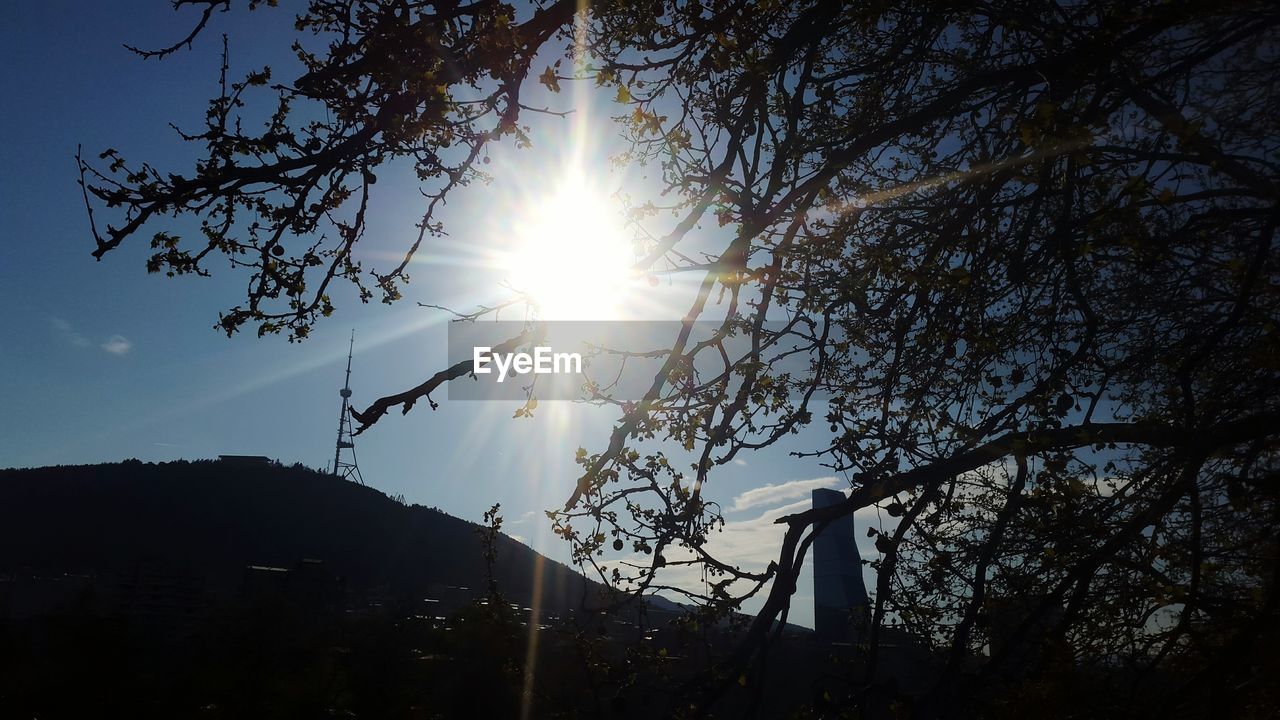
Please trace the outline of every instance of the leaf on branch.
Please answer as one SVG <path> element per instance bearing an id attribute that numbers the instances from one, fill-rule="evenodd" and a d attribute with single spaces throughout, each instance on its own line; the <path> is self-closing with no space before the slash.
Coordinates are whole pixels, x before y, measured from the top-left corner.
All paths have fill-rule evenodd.
<path id="1" fill-rule="evenodd" d="M 538 77 L 538 81 L 545 86 L 552 92 L 559 93 L 561 89 L 558 81 L 558 77 L 552 67 L 548 66 L 542 74 Z"/>

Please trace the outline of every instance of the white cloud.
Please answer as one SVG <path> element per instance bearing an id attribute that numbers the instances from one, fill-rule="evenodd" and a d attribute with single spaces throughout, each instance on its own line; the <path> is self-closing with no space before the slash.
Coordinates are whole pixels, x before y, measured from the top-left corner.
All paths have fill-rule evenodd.
<path id="1" fill-rule="evenodd" d="M 709 543 L 712 554 L 721 559 L 756 570 L 763 570 L 770 561 L 776 560 L 786 526 L 775 523 L 778 518 L 805 511 L 811 507 L 811 501 L 807 498 L 766 510 L 759 516 L 748 520 L 726 523 L 723 532 L 715 534 Z"/>
<path id="2" fill-rule="evenodd" d="M 103 350 L 109 353 L 122 356 L 127 354 L 130 350 L 133 344 L 128 339 L 121 335 L 113 335 L 100 345 Z"/>
<path id="3" fill-rule="evenodd" d="M 507 525 L 511 526 L 523 524 L 533 520 L 537 513 L 531 510 L 523 513 L 516 519 L 507 522 Z"/>
<path id="4" fill-rule="evenodd" d="M 747 571 L 762 572 L 777 559 L 787 526 L 774 522 L 779 518 L 804 511 L 811 507 L 810 498 L 804 498 L 781 506 L 765 510 L 758 516 L 738 521 L 727 521 L 721 532 L 711 532 L 705 549 L 717 559 L 737 566 Z M 812 550 L 803 561 L 804 568 L 797 580 L 797 591 L 792 597 L 788 621 L 811 627 L 813 623 L 812 598 Z M 705 591 L 701 566 L 669 564 L 659 571 L 658 583 L 698 592 Z M 860 510 L 855 516 L 856 537 L 861 555 L 868 560 L 877 556 L 864 534 L 868 524 L 875 524 L 874 515 L 859 517 Z M 690 560 L 695 556 L 691 551 L 670 547 L 665 554 L 669 562 Z M 742 610 L 748 613 L 759 612 L 767 592 L 762 592 L 744 603 Z M 743 593 L 750 589 L 749 581 L 738 581 L 729 586 L 730 593 Z M 623 560 L 647 565 L 652 558 L 641 555 L 627 555 Z M 868 566 L 864 570 L 864 581 L 868 588 L 874 588 L 875 578 L 872 570 Z M 670 599 L 686 601 L 677 594 L 668 592 Z"/>
<path id="5" fill-rule="evenodd" d="M 733 460 L 733 464 L 738 466 L 745 467 L 749 464 L 743 458 L 736 458 Z"/>
<path id="6" fill-rule="evenodd" d="M 842 482 L 838 477 L 824 477 L 807 480 L 796 480 L 776 485 L 771 484 L 745 491 L 734 498 L 732 505 L 727 509 L 731 512 L 739 511 L 755 507 L 772 505 L 797 498 L 805 498 L 806 505 L 811 491 L 815 489 L 835 487 Z"/>
<path id="7" fill-rule="evenodd" d="M 774 522 L 780 517 L 804 511 L 810 507 L 810 500 L 804 499 L 764 511 L 758 516 L 746 520 L 726 522 L 723 529 L 709 534 L 706 550 L 717 559 L 748 571 L 763 572 L 770 562 L 777 560 L 782 539 L 787 527 Z M 703 589 L 701 565 L 669 564 L 659 572 L 661 583 L 699 591 Z M 695 557 L 691 551 L 681 548 L 668 548 L 664 554 L 669 562 L 687 561 Z M 641 555 L 628 554 L 620 560 L 643 565 L 649 564 L 653 558 Z M 734 590 L 742 590 L 741 583 L 735 583 Z"/>
<path id="8" fill-rule="evenodd" d="M 734 498 L 733 510 L 785 503 L 759 510 L 759 515 L 745 519 L 727 521 L 721 530 L 710 533 L 705 549 L 718 560 L 737 566 L 747 571 L 762 572 L 777 559 L 787 526 L 776 522 L 780 518 L 808 510 L 811 506 L 810 492 L 816 488 L 839 486 L 843 481 L 833 477 L 794 481 L 749 490 Z M 681 548 L 669 548 L 664 552 L 669 564 L 658 572 L 658 583 L 697 592 L 705 591 L 701 565 L 674 564 L 696 557 L 691 551 Z M 883 532 L 891 532 L 899 520 L 881 513 L 877 506 L 869 506 L 854 512 L 855 540 L 862 558 L 869 560 L 877 557 L 872 541 L 865 536 L 867 527 L 875 526 Z M 797 580 L 797 590 L 792 599 L 788 621 L 812 627 L 812 554 L 810 550 L 803 561 L 804 568 Z M 742 610 L 749 613 L 758 612 L 766 594 L 762 592 L 744 603 Z M 652 557 L 631 553 L 608 564 L 619 561 L 648 566 Z M 876 580 L 873 570 L 868 565 L 862 570 L 867 589 L 874 589 Z M 731 594 L 750 590 L 750 582 L 739 581 L 729 587 Z M 684 601 L 678 594 L 667 592 L 671 600 Z"/>
<path id="9" fill-rule="evenodd" d="M 62 318 L 56 317 L 49 317 L 50 323 L 53 329 L 68 343 L 77 347 L 87 347 L 93 344 L 88 337 L 78 331 L 72 323 Z M 124 336 L 118 334 L 114 334 L 98 345 L 104 352 L 121 356 L 128 354 L 132 347 L 132 342 Z"/>
<path id="10" fill-rule="evenodd" d="M 50 320 L 52 326 L 66 341 L 75 346 L 82 347 L 89 345 L 91 343 L 87 338 L 76 331 L 70 322 L 53 316 Z"/>

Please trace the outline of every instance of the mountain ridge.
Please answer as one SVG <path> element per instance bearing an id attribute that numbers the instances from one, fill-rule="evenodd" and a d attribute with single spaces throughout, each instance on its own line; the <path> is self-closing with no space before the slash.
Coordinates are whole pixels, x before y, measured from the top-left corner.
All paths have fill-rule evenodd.
<path id="1" fill-rule="evenodd" d="M 404 505 L 377 490 L 304 467 L 262 463 L 261 467 L 217 460 L 144 463 L 136 460 L 105 464 L 0 470 L 0 573 L 116 573 L 147 563 L 183 568 L 220 593 L 233 594 L 240 590 L 246 566 L 292 567 L 304 558 L 322 560 L 327 570 L 341 577 L 348 591 L 384 588 L 399 596 L 420 598 L 445 585 L 482 594 L 487 574 L 477 525 L 424 505 Z M 538 587 L 545 611 L 562 612 L 581 606 L 596 586 L 571 569 L 504 535 L 498 536 L 495 575 L 502 592 L 514 602 L 530 604 Z"/>

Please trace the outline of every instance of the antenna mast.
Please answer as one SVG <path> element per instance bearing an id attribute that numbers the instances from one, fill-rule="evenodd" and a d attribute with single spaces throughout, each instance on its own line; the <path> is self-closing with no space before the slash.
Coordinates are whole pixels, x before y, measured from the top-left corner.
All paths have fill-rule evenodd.
<path id="1" fill-rule="evenodd" d="M 334 460 L 332 468 L 335 476 L 341 477 L 364 485 L 356 457 L 351 424 L 349 399 L 351 395 L 350 384 L 351 366 L 354 344 L 354 330 L 353 328 L 350 342 L 344 387 L 340 391 L 342 401 L 338 429 Z M 349 451 L 349 462 L 343 460 L 343 450 Z"/>

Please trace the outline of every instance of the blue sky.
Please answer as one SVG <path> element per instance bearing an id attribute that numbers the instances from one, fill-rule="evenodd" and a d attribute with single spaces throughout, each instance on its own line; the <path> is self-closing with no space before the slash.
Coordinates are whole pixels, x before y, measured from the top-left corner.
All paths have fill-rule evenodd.
<path id="1" fill-rule="evenodd" d="M 339 310 L 300 345 L 248 332 L 230 339 L 212 328 L 219 310 L 239 301 L 244 279 L 215 271 L 213 279 L 149 276 L 144 270 L 145 242 L 132 242 L 96 263 L 73 160 L 78 142 L 90 155 L 112 146 L 128 157 L 183 171 L 188 155 L 166 123 L 196 126 L 216 85 L 221 31 L 230 33 L 233 73 L 267 62 L 282 68 L 293 18 L 283 10 L 223 14 L 193 49 L 160 62 L 140 60 L 121 45 L 161 46 L 185 34 L 191 16 L 178 16 L 159 0 L 108 3 L 50 2 L 4 4 L 0 9 L 0 49 L 4 110 L 0 122 L 0 387 L 7 402 L 0 420 L 0 467 L 92 463 L 133 458 L 155 461 L 212 457 L 222 453 L 260 454 L 319 468 L 331 459 L 348 334 L 357 331 L 352 383 L 357 406 L 416 384 L 446 361 L 444 316 L 415 306 L 415 300 L 461 307 L 501 297 L 500 277 L 478 265 L 474 245 L 490 236 L 506 202 L 542 187 L 563 162 L 572 125 L 562 119 L 536 122 L 533 151 L 502 150 L 495 156 L 493 185 L 472 187 L 449 206 L 452 241 L 424 248 L 402 303 L 362 305 L 338 294 Z M 508 530 L 551 557 L 566 559 L 565 547 L 551 535 L 540 511 L 560 505 L 575 485 L 574 449 L 603 447 L 612 414 L 576 405 L 514 421 L 510 405 L 494 402 L 443 403 L 436 412 L 421 404 L 407 416 L 389 415 L 357 441 L 365 481 L 379 489 L 475 521 L 493 502 L 502 502 Z M 717 473 L 706 490 L 727 509 L 731 525 L 721 546 L 747 563 L 768 562 L 781 534 L 771 520 L 806 499 L 813 486 L 844 486 L 816 463 L 788 458 L 789 445 L 753 454 Z M 419 211 L 417 189 L 404 170 L 381 177 L 366 256 L 373 263 L 405 244 Z M 622 148 L 606 116 L 608 99 L 578 96 L 578 102 L 598 108 L 588 124 L 593 151 L 583 160 L 608 183 L 645 185 L 643 176 L 610 174 L 607 154 Z M 807 575 L 792 620 L 809 623 Z M 186 220 L 167 226 L 179 231 L 192 225 Z M 564 104 L 570 94 L 548 99 Z"/>

